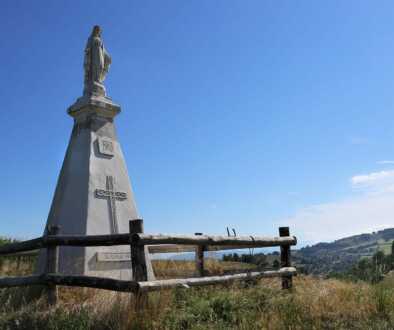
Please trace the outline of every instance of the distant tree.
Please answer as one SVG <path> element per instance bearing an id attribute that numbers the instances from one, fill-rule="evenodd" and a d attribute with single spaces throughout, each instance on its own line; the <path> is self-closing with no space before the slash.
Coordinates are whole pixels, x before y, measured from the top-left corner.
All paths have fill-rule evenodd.
<path id="1" fill-rule="evenodd" d="M 254 255 L 254 258 L 253 263 L 259 266 L 260 267 L 264 267 L 268 266 L 267 256 L 262 253 L 258 253 L 260 254 Z"/>
<path id="2" fill-rule="evenodd" d="M 238 262 L 240 261 L 244 263 L 249 263 L 257 265 L 261 267 L 266 267 L 268 264 L 266 255 L 263 254 L 265 253 L 250 254 L 252 253 L 239 255 L 236 253 L 232 253 L 234 254 L 226 254 L 222 256 L 222 261 L 233 261 Z"/>
<path id="3" fill-rule="evenodd" d="M 3 245 L 8 244 L 13 242 L 17 242 L 17 240 L 9 239 L 11 238 L 0 237 L 0 246 Z"/>
<path id="4" fill-rule="evenodd" d="M 370 258 L 364 258 L 351 267 L 349 271 L 345 272 L 343 276 L 355 280 L 361 280 L 369 282 L 374 283 L 380 282 L 388 272 L 394 269 L 394 256 L 390 255 L 386 256 L 382 251 L 378 251 Z"/>
<path id="5" fill-rule="evenodd" d="M 280 268 L 280 264 L 279 260 L 275 259 L 272 264 L 272 266 L 275 270 L 276 269 Z"/>
<path id="6" fill-rule="evenodd" d="M 391 255 L 394 256 L 394 240 L 392 241 L 391 250 Z"/>
<path id="7" fill-rule="evenodd" d="M 386 267 L 385 266 L 385 256 L 383 251 L 377 251 L 373 257 L 372 260 L 374 265 L 376 278 L 377 280 L 379 276 L 384 273 Z"/>
<path id="8" fill-rule="evenodd" d="M 238 262 L 240 261 L 240 257 L 239 256 L 237 253 L 234 253 L 233 255 L 233 259 L 232 257 L 233 261 Z"/>
<path id="9" fill-rule="evenodd" d="M 381 265 L 383 263 L 384 259 L 384 252 L 379 250 L 380 251 L 377 251 L 373 257 L 373 261 L 374 260 L 376 264 Z"/>

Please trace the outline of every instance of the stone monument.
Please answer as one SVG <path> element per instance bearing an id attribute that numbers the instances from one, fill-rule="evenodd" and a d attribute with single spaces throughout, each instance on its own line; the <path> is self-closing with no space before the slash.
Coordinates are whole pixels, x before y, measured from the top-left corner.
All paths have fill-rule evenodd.
<path id="1" fill-rule="evenodd" d="M 68 113 L 74 120 L 74 125 L 58 181 L 47 222 L 47 226 L 59 226 L 59 235 L 94 235 L 129 232 L 129 220 L 139 218 L 136 207 L 125 161 L 116 134 L 114 119 L 121 110 L 119 105 L 115 103 L 107 96 L 103 82 L 111 64 L 111 59 L 103 44 L 100 26 L 95 26 L 86 44 L 84 62 L 84 85 L 83 96 L 68 108 Z M 63 247 L 59 247 L 59 272 L 66 274 L 81 274 L 115 278 L 127 280 L 132 276 L 129 246 L 97 247 Z M 146 248 L 148 279 L 154 278 L 148 252 Z M 43 271 L 46 250 L 44 248 L 40 254 L 38 269 Z"/>

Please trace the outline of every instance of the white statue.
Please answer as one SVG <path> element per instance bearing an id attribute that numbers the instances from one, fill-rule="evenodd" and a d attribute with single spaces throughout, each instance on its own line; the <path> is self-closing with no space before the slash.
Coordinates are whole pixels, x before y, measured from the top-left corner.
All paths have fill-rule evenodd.
<path id="1" fill-rule="evenodd" d="M 108 71 L 111 63 L 111 58 L 105 49 L 103 42 L 101 38 L 101 31 L 100 27 L 96 25 L 93 28 L 91 35 L 88 40 L 85 50 L 84 65 L 84 95 L 94 95 L 105 96 L 105 89 L 103 82 Z"/>

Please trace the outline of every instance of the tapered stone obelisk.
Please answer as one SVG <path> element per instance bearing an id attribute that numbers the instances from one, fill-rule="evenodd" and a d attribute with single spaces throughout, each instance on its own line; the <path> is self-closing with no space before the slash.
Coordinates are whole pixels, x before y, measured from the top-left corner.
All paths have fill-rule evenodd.
<path id="1" fill-rule="evenodd" d="M 112 60 L 104 47 L 99 26 L 95 26 L 86 46 L 84 64 L 85 77 L 83 95 L 68 109 L 68 113 L 74 120 L 74 125 L 62 168 L 59 176 L 55 193 L 46 225 L 59 225 L 59 235 L 93 235 L 123 233 L 129 233 L 129 220 L 138 218 L 137 211 L 127 169 L 120 145 L 117 138 L 114 122 L 115 116 L 121 111 L 120 106 L 116 104 L 107 96 L 103 82 Z M 129 246 L 115 246 L 111 247 L 59 247 L 59 272 L 67 274 L 81 274 L 116 278 L 125 280 L 130 279 L 132 275 Z M 146 252 L 148 273 L 148 279 L 153 279 L 153 274 L 148 252 Z M 40 253 L 39 271 L 43 271 L 45 256 L 45 248 Z"/>

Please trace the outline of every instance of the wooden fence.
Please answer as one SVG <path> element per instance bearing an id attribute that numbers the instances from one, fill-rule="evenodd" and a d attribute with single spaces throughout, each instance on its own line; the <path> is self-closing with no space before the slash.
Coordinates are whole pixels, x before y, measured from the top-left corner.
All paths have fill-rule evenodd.
<path id="1" fill-rule="evenodd" d="M 142 219 L 130 220 L 130 232 L 123 234 L 84 236 L 57 235 L 59 228 L 55 226 L 48 228 L 46 235 L 35 239 L 17 243 L 11 243 L 0 247 L 0 256 L 30 256 L 43 248 L 47 249 L 46 269 L 43 274 L 15 277 L 0 277 L 0 288 L 21 286 L 42 285 L 46 286 L 48 303 L 54 305 L 57 301 L 57 286 L 72 286 L 85 287 L 132 293 L 139 299 L 148 292 L 177 287 L 185 287 L 209 285 L 234 281 L 274 277 L 282 277 L 282 289 L 290 289 L 292 285 L 292 276 L 296 275 L 296 269 L 291 266 L 291 258 L 290 247 L 298 242 L 295 237 L 291 236 L 288 227 L 279 227 L 279 237 L 240 236 L 236 237 L 200 235 L 158 235 L 142 234 Z M 90 276 L 58 274 L 58 246 L 113 246 L 115 245 L 130 245 L 133 278 L 129 281 Z M 250 248 L 274 247 L 280 246 L 281 268 L 277 270 L 263 271 L 251 271 L 239 274 L 216 276 L 205 276 L 204 261 L 204 251 L 211 251 Z M 186 252 L 194 251 L 196 256 L 196 266 L 199 277 L 191 278 L 147 281 L 147 270 L 144 249 L 147 245 L 150 253 Z"/>

